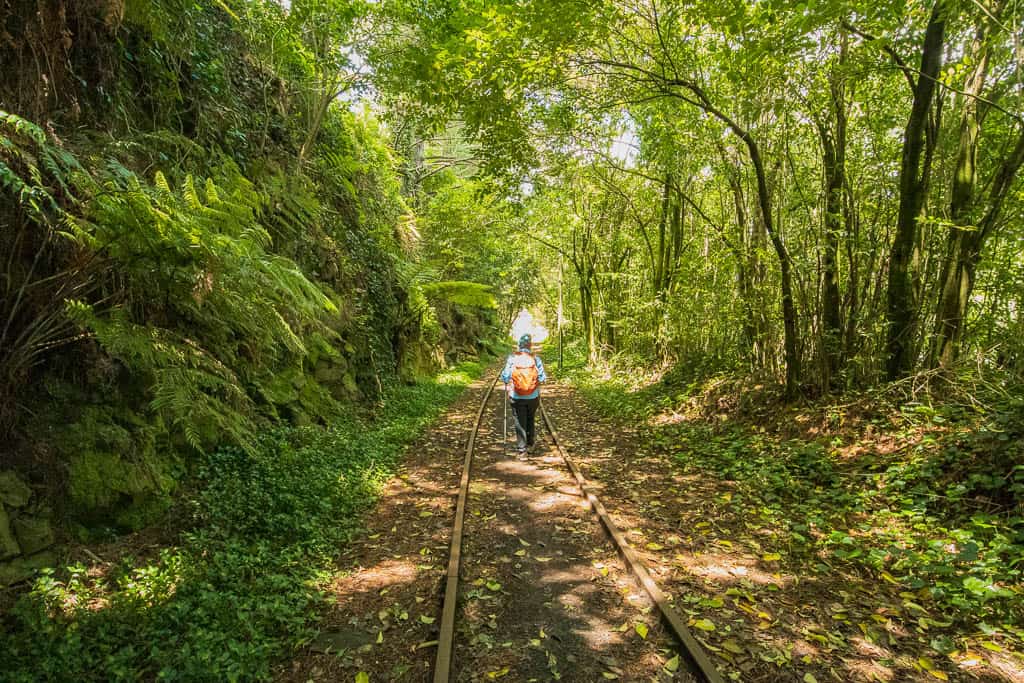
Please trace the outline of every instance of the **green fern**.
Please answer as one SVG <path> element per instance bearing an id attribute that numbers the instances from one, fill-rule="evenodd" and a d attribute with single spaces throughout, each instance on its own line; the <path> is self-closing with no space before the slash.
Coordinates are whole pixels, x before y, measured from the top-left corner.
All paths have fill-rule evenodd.
<path id="1" fill-rule="evenodd" d="M 38 222 L 63 215 L 61 203 L 56 195 L 63 195 L 70 203 L 75 199 L 74 185 L 87 179 L 85 172 L 75 157 L 55 144 L 41 127 L 19 116 L 0 110 L 0 189 L 15 199 L 16 203 L 29 217 Z"/>
<path id="2" fill-rule="evenodd" d="M 151 382 L 151 406 L 195 448 L 206 448 L 222 438 L 246 446 L 257 409 L 253 397 L 260 397 L 259 378 L 274 376 L 275 368 L 297 366 L 308 353 L 304 340 L 314 334 L 320 340 L 334 335 L 323 322 L 338 309 L 322 289 L 310 281 L 294 261 L 268 251 L 272 235 L 260 221 L 266 199 L 229 163 L 217 179 L 186 176 L 176 192 L 161 173 L 149 185 L 129 171 L 115 166 L 91 204 L 85 218 L 74 225 L 74 234 L 81 243 L 109 260 L 124 287 L 120 305 L 104 313 L 79 303 L 68 308 L 78 322 L 92 331 L 107 352 Z M 154 320 L 175 321 L 155 327 Z"/>

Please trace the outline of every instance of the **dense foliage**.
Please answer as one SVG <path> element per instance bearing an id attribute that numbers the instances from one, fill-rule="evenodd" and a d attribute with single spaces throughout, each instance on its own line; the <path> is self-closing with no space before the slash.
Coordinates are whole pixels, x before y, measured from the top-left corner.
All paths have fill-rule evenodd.
<path id="1" fill-rule="evenodd" d="M 71 492 L 67 513 L 86 524 L 134 528 L 159 513 L 197 455 L 229 444 L 254 453 L 260 429 L 275 423 L 326 424 L 344 416 L 352 402 L 377 401 L 389 384 L 436 372 L 457 356 L 474 356 L 491 333 L 497 301 L 509 308 L 500 240 L 450 240 L 481 215 L 486 187 L 407 149 L 411 130 L 418 150 L 438 148 L 412 118 L 397 116 L 385 125 L 364 105 L 345 106 L 366 83 L 352 47 L 367 31 L 368 7 L 333 1 L 232 4 L 167 2 L 7 3 L 3 16 L 7 33 L 0 59 L 21 69 L 0 88 L 0 174 L 5 200 L 2 210 L 4 292 L 0 309 L 0 418 L 6 458 L 38 483 Z M 45 63 L 32 61 L 33 50 L 53 58 Z M 54 30 L 65 37 L 49 44 Z"/>
<path id="2" fill-rule="evenodd" d="M 575 378 L 605 411 L 652 421 L 663 407 L 688 419 L 648 429 L 644 447 L 736 489 L 714 512 L 761 524 L 787 548 L 784 562 L 871 575 L 949 614 L 949 624 L 1020 635 L 1024 484 L 1020 395 L 1024 384 L 1024 55 L 1024 8 L 1010 0 L 813 1 L 543 0 L 5 0 L 0 3 L 0 375 L 0 474 L 14 469 L 46 500 L 31 513 L 59 524 L 63 541 L 99 542 L 170 519 L 184 535 L 160 553 L 95 576 L 80 565 L 46 574 L 3 620 L 13 635 L 0 642 L 24 680 L 36 664 L 57 679 L 265 679 L 282 653 L 309 639 L 319 577 L 404 444 L 459 386 L 429 380 L 449 365 L 478 355 L 523 305 L 533 305 L 589 367 Z M 823 427 L 799 432 L 810 413 Z"/>
<path id="3" fill-rule="evenodd" d="M 964 365 L 1019 376 L 1021 370 L 1020 323 L 1020 166 L 1024 158 L 1024 121 L 1021 116 L 1020 8 L 1006 2 L 864 3 L 684 3 L 660 0 L 592 2 L 457 2 L 435 11 L 419 3 L 385 2 L 401 27 L 377 59 L 394 84 L 441 111 L 457 111 L 483 142 L 491 163 L 530 180 L 530 226 L 552 289 L 561 255 L 573 325 L 587 341 L 591 357 L 620 350 L 711 367 L 748 368 L 758 374 L 784 377 L 790 394 L 862 386 L 935 368 L 950 376 Z"/>
<path id="4" fill-rule="evenodd" d="M 335 422 L 329 429 L 312 427 L 280 428 L 257 437 L 249 454 L 236 448 L 222 448 L 203 458 L 199 492 L 190 502 L 192 527 L 180 543 L 137 558 L 125 557 L 99 574 L 77 564 L 60 573 L 47 572 L 11 611 L 0 640 L 6 658 L 2 678 L 9 681 L 61 680 L 132 681 L 144 678 L 185 681 L 268 680 L 275 662 L 315 635 L 316 618 L 323 599 L 321 585 L 330 575 L 338 547 L 359 528 L 358 516 L 373 500 L 381 484 L 391 477 L 403 449 L 482 369 L 469 363 L 432 381 L 391 391 L 373 420 L 351 418 Z"/>

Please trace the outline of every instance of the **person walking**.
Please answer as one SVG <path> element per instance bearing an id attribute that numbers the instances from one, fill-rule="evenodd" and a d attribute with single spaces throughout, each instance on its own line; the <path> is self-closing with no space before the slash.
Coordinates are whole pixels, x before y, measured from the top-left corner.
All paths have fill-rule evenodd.
<path id="1" fill-rule="evenodd" d="M 509 356 L 500 377 L 504 383 L 506 392 L 513 408 L 518 454 L 523 456 L 535 443 L 535 416 L 540 397 L 540 384 L 546 382 L 547 378 L 541 358 L 532 353 L 532 338 L 528 333 L 519 338 L 517 351 Z"/>

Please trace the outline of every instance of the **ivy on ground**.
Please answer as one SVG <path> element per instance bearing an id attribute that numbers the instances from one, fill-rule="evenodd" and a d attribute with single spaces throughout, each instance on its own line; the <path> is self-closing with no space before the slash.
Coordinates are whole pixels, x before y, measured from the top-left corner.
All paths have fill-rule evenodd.
<path id="1" fill-rule="evenodd" d="M 373 419 L 352 418 L 328 428 L 281 428 L 259 437 L 252 453 L 227 448 L 209 455 L 200 471 L 198 491 L 191 499 L 195 524 L 178 546 L 164 549 L 158 556 L 142 563 L 127 557 L 109 567 L 77 565 L 45 573 L 16 605 L 0 631 L 0 649 L 5 653 L 2 679 L 14 681 L 54 680 L 105 681 L 152 679 L 171 681 L 265 680 L 271 678 L 274 664 L 316 635 L 316 606 L 323 598 L 320 587 L 330 578 L 337 552 L 359 528 L 359 514 L 371 504 L 383 483 L 391 476 L 404 448 L 481 372 L 481 365 L 469 362 L 432 380 L 392 390 Z"/>
<path id="2" fill-rule="evenodd" d="M 932 626 L 954 626 L 958 632 L 983 635 L 983 646 L 994 648 L 993 635 L 1024 641 L 1024 516 L 1021 512 L 1024 499 L 1024 399 L 1007 397 L 987 408 L 963 405 L 955 401 L 928 403 L 875 396 L 863 403 L 873 406 L 867 414 L 856 415 L 852 409 L 826 405 L 776 406 L 774 414 L 747 415 L 718 407 L 707 411 L 709 387 L 729 380 L 683 385 L 673 381 L 652 382 L 636 373 L 595 373 L 577 369 L 572 377 L 592 405 L 605 415 L 634 418 L 643 424 L 640 446 L 673 458 L 681 470 L 726 482 L 733 492 L 719 512 L 755 521 L 775 539 L 783 560 L 796 574 L 848 571 L 894 586 L 908 605 L 922 604 L 942 615 Z M 930 644 L 937 652 L 948 653 L 956 648 L 954 640 L 940 635 Z M 809 431 L 798 425 L 819 425 Z"/>

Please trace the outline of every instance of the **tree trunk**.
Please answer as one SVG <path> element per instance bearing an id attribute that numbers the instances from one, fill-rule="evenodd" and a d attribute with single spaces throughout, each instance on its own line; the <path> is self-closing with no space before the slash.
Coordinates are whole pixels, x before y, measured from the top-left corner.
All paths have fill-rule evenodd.
<path id="1" fill-rule="evenodd" d="M 899 186 L 900 198 L 896 231 L 890 255 L 886 311 L 887 331 L 887 350 L 886 373 L 888 379 L 895 380 L 909 373 L 914 363 L 914 354 L 916 306 L 911 269 L 918 237 L 920 212 L 924 201 L 924 189 L 930 169 L 920 161 L 925 147 L 925 131 L 941 65 L 945 30 L 946 8 L 943 0 L 939 0 L 934 7 L 926 29 L 922 51 L 920 73 L 915 86 L 912 108 L 905 131 Z"/>
<path id="2" fill-rule="evenodd" d="M 669 291 L 673 284 L 682 249 L 684 212 L 681 199 L 676 195 L 671 216 L 669 238 L 666 251 L 666 264 L 663 277 L 665 290 Z"/>
<path id="3" fill-rule="evenodd" d="M 937 308 L 936 337 L 934 348 L 934 359 L 938 366 L 947 369 L 955 362 L 959 352 L 972 291 L 975 281 L 975 274 L 985 242 L 995 229 L 1006 197 L 1016 175 L 1024 161 L 1024 131 L 1022 131 L 1013 150 L 1004 160 L 998 171 L 990 190 L 987 211 L 975 229 L 969 230 L 956 224 L 951 229 L 948 245 L 947 262 L 941 283 L 941 290 Z"/>
<path id="4" fill-rule="evenodd" d="M 597 355 L 597 345 L 593 306 L 593 296 L 591 284 L 588 277 L 586 281 L 581 280 L 580 286 L 581 314 L 584 337 L 586 343 L 588 363 L 594 364 L 598 360 Z"/>
<path id="5" fill-rule="evenodd" d="M 977 158 L 981 122 L 978 101 L 983 91 L 991 55 L 991 47 L 988 37 L 989 22 L 983 19 L 976 31 L 969 54 L 974 67 L 965 84 L 956 164 L 951 189 L 950 216 L 951 223 L 946 252 L 940 275 L 931 358 L 931 367 L 951 368 L 958 355 L 970 293 L 973 287 L 974 272 L 981 249 L 980 231 L 971 225 L 971 216 L 976 203 L 976 191 L 978 179 Z"/>
<path id="6" fill-rule="evenodd" d="M 787 248 L 774 227 L 768 183 L 758 146 L 748 132 L 742 131 L 741 139 L 746 143 L 755 172 L 757 182 L 758 200 L 765 229 L 779 260 L 780 270 L 780 282 L 784 329 L 785 377 L 785 392 L 788 399 L 796 396 L 801 375 L 799 351 L 799 332 L 797 326 L 797 312 L 793 297 L 792 274 L 792 261 Z"/>
<path id="7" fill-rule="evenodd" d="M 671 205 L 671 189 L 674 181 L 672 173 L 667 173 L 665 178 L 658 229 L 658 239 L 656 257 L 654 265 L 653 283 L 655 296 L 660 300 L 665 286 L 665 263 L 666 235 Z"/>
<path id="8" fill-rule="evenodd" d="M 846 183 L 845 170 L 846 129 L 845 88 L 841 76 L 834 66 L 830 73 L 830 107 L 832 111 L 832 129 L 821 120 L 817 124 L 823 155 L 823 176 L 825 205 L 822 268 L 822 347 L 823 365 L 822 388 L 828 389 L 833 387 L 842 363 L 843 322 L 841 312 L 841 296 L 839 286 L 838 257 L 840 238 L 843 226 L 843 194 Z M 845 37 L 843 37 L 840 55 L 840 67 L 845 60 Z"/>

